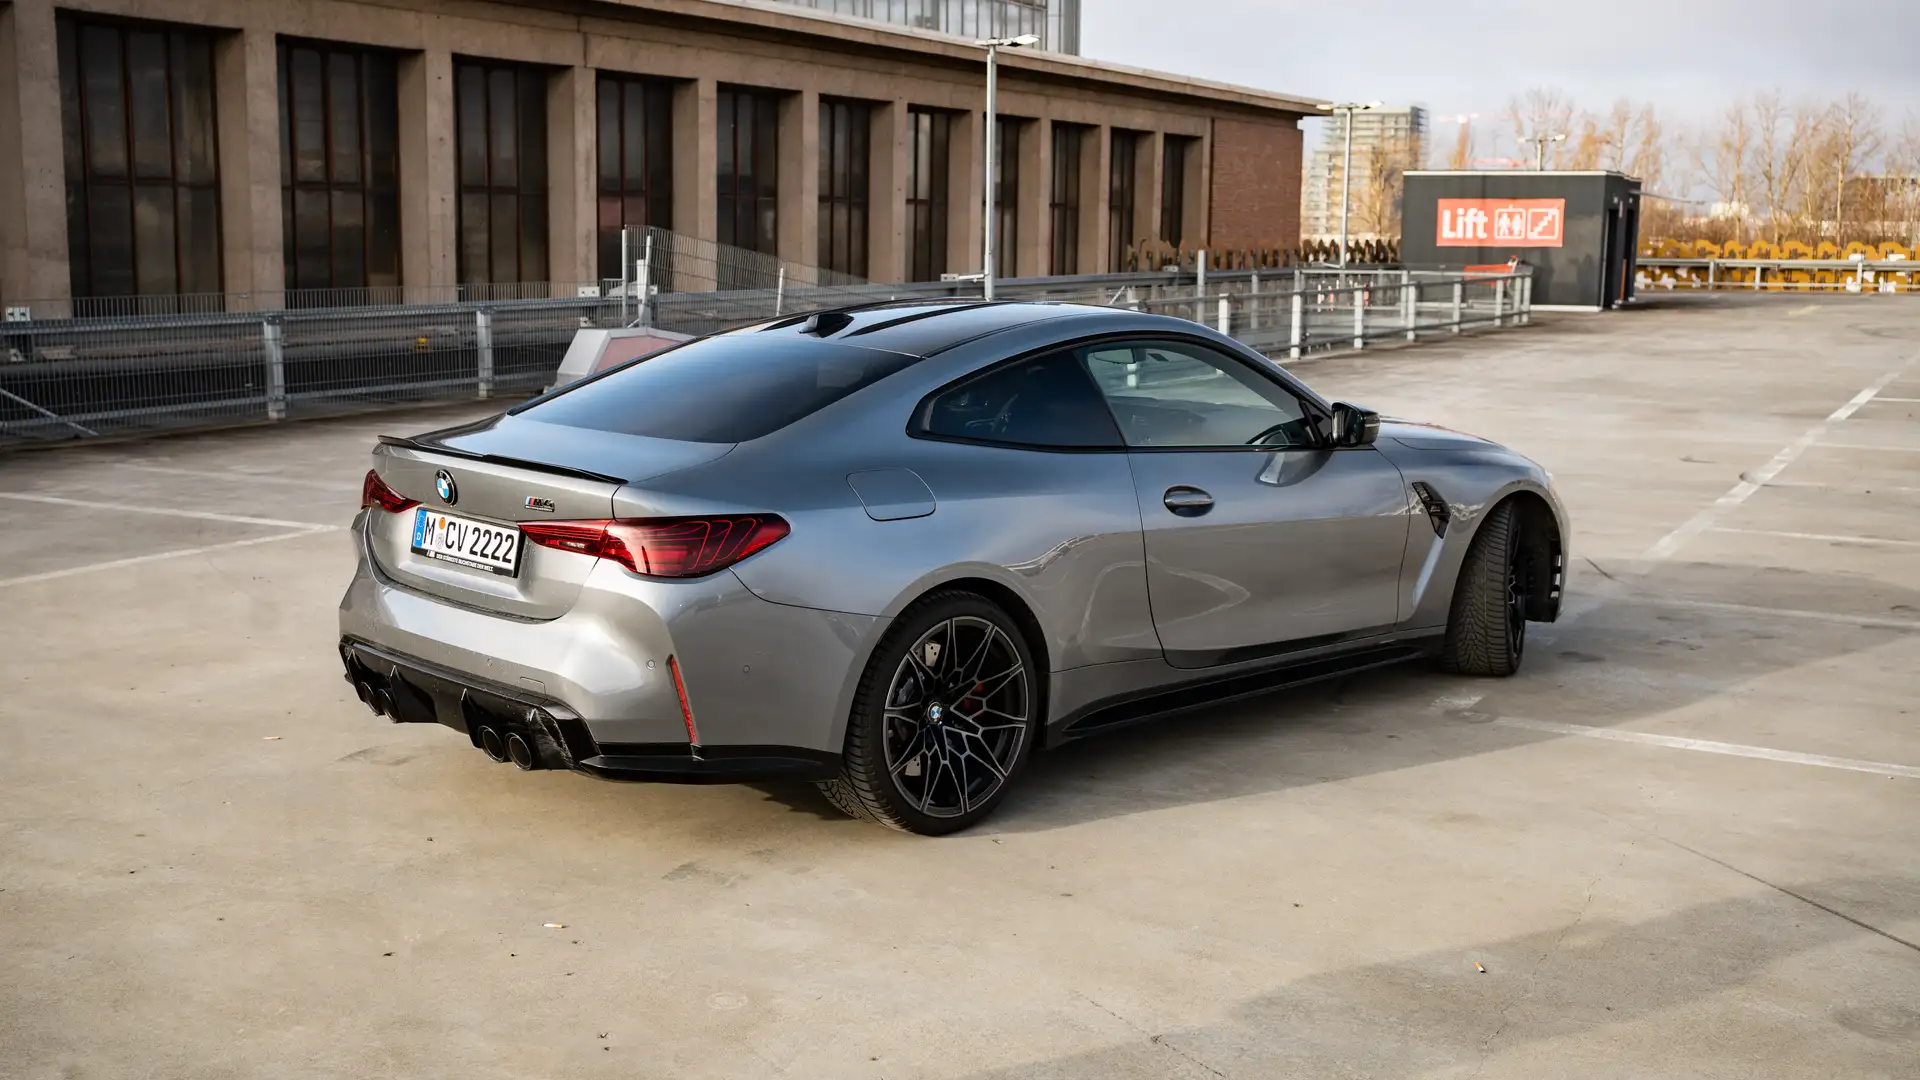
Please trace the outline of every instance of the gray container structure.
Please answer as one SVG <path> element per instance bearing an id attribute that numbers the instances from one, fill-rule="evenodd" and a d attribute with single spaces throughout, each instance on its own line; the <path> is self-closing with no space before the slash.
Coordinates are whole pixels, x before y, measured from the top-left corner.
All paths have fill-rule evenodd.
<path id="1" fill-rule="evenodd" d="M 1618 306 L 1633 298 L 1641 187 L 1639 179 L 1611 171 L 1413 171 L 1405 174 L 1401 259 L 1412 267 L 1489 266 L 1517 258 L 1533 267 L 1532 300 L 1534 307 L 1598 311 Z"/>

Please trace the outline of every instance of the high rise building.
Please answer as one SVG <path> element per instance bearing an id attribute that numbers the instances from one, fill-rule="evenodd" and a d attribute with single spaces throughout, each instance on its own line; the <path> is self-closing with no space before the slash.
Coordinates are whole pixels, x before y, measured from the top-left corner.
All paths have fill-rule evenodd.
<path id="1" fill-rule="evenodd" d="M 1033 34 L 1041 39 L 1038 49 L 1078 56 L 1080 52 L 1080 0 L 777 0 L 841 15 L 885 22 L 974 39 L 1010 37 Z"/>
<path id="2" fill-rule="evenodd" d="M 1398 172 L 1421 167 L 1425 155 L 1428 121 L 1426 110 L 1418 106 L 1352 112 L 1351 182 L 1347 189 L 1349 212 L 1348 230 L 1356 240 L 1389 239 L 1397 232 L 1399 187 Z M 1303 188 L 1302 228 L 1305 239 L 1336 239 L 1340 231 L 1343 156 L 1345 152 L 1347 114 L 1334 114 L 1323 122 L 1321 143 L 1308 160 Z"/>

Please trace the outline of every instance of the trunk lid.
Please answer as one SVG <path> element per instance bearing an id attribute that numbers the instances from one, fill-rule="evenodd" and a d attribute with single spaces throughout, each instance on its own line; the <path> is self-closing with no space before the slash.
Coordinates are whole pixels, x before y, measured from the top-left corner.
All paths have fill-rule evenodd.
<path id="1" fill-rule="evenodd" d="M 616 494 L 624 485 L 714 460 L 731 450 L 731 444 L 680 442 L 548 424 L 505 415 L 476 424 L 411 438 L 382 437 L 375 451 L 374 469 L 391 489 L 421 505 L 396 514 L 370 508 L 368 530 L 370 554 L 382 573 L 410 589 L 502 615 L 530 619 L 555 619 L 573 607 L 596 558 L 519 541 L 515 573 L 508 575 L 432 557 L 412 549 L 419 511 L 514 529 L 525 523 L 611 518 Z M 442 498 L 437 485 L 442 472 L 452 482 L 452 500 Z"/>

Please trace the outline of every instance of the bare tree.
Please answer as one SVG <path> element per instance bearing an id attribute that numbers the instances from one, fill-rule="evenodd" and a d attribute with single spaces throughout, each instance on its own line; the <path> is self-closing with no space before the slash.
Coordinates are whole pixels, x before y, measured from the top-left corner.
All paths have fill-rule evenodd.
<path id="1" fill-rule="evenodd" d="M 1589 170 L 1603 168 L 1607 139 L 1599 123 L 1593 115 L 1583 113 L 1576 123 L 1572 139 L 1572 149 L 1569 156 L 1569 167 L 1576 170 Z"/>
<path id="2" fill-rule="evenodd" d="M 1808 105 L 1787 106 L 1776 89 L 1758 95 L 1753 99 L 1752 112 L 1756 140 L 1753 163 L 1757 189 L 1765 197 L 1769 230 L 1774 243 L 1780 243 L 1795 226 L 1809 224 L 1804 219 L 1796 220 L 1796 209 L 1805 205 L 1803 197 L 1809 175 L 1817 166 L 1815 155 L 1825 133 L 1825 113 Z"/>
<path id="3" fill-rule="evenodd" d="M 1569 134 L 1572 127 L 1575 109 L 1571 101 L 1557 88 L 1534 87 L 1519 96 L 1509 98 L 1507 113 L 1515 141 L 1522 150 L 1538 154 L 1538 140 Z M 1566 153 L 1567 141 L 1548 143 L 1553 148 L 1552 167 L 1561 168 L 1570 155 Z"/>
<path id="4" fill-rule="evenodd" d="M 1456 170 L 1463 170 L 1470 167 L 1473 157 L 1473 140 L 1471 124 L 1478 114 L 1462 114 L 1457 116 L 1438 118 L 1441 120 L 1458 124 L 1458 129 L 1454 142 L 1446 160 L 1446 168 Z"/>
<path id="5" fill-rule="evenodd" d="M 1359 167 L 1365 174 L 1358 177 L 1354 217 L 1355 233 L 1380 238 L 1399 237 L 1401 226 L 1405 172 L 1420 166 L 1418 142 L 1409 134 L 1385 137 L 1368 148 Z"/>
<path id="6" fill-rule="evenodd" d="M 1848 207 L 1848 185 L 1868 162 L 1874 160 L 1882 148 L 1884 140 L 1877 108 L 1859 92 L 1851 92 L 1827 109 L 1823 134 L 1812 171 L 1826 182 L 1815 188 L 1810 184 L 1809 203 L 1818 200 L 1831 207 L 1834 241 L 1844 245 L 1850 232 L 1860 232 L 1867 219 L 1860 212 L 1867 207 Z M 1810 205 L 1810 218 L 1815 221 L 1824 220 L 1825 213 L 1813 213 Z"/>
<path id="7" fill-rule="evenodd" d="M 1630 148 L 1627 139 L 1628 130 L 1623 126 L 1615 168 L 1640 178 L 1645 189 L 1658 190 L 1665 188 L 1667 147 L 1665 133 L 1652 104 L 1642 105 L 1633 118 L 1631 128 L 1632 142 Z"/>
<path id="8" fill-rule="evenodd" d="M 1900 232 L 1900 240 L 1920 245 L 1920 114 L 1908 113 L 1887 155 L 1886 206 L 1881 219 Z"/>
<path id="9" fill-rule="evenodd" d="M 1726 216 L 1734 222 L 1734 240 L 1744 240 L 1744 226 L 1749 213 L 1747 180 L 1751 173 L 1754 150 L 1754 120 L 1750 103 L 1743 98 L 1736 100 L 1725 110 L 1716 126 L 1705 130 L 1689 144 L 1690 163 L 1697 178 L 1713 193 Z"/>

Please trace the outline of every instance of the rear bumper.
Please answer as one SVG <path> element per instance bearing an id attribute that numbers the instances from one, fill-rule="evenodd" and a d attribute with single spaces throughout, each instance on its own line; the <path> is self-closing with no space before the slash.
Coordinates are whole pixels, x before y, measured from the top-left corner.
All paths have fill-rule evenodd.
<path id="1" fill-rule="evenodd" d="M 504 615 L 427 594 L 387 576 L 356 529 L 358 564 L 338 610 L 342 657 L 356 673 L 399 679 L 392 706 L 402 721 L 437 722 L 467 732 L 474 709 L 495 717 L 541 709 L 562 729 L 553 739 L 573 752 L 565 768 L 650 779 L 744 778 L 750 775 L 792 775 L 791 761 L 837 762 L 857 677 L 887 620 L 765 602 L 728 571 L 682 582 L 642 578 L 605 559 L 590 567 L 572 607 L 557 618 L 535 620 Z M 680 671 L 697 735 L 691 738 L 671 672 Z"/>
<path id="2" fill-rule="evenodd" d="M 728 783 L 769 779 L 814 780 L 831 778 L 839 771 L 840 755 L 794 745 L 698 747 L 689 743 L 621 743 L 596 741 L 586 721 L 565 704 L 348 637 L 344 638 L 339 646 L 347 680 L 371 710 L 397 723 L 438 723 L 465 734 L 476 748 L 482 747 L 482 733 L 491 728 L 501 740 L 518 735 L 532 751 L 524 768 L 573 770 L 606 780 L 684 783 Z"/>

